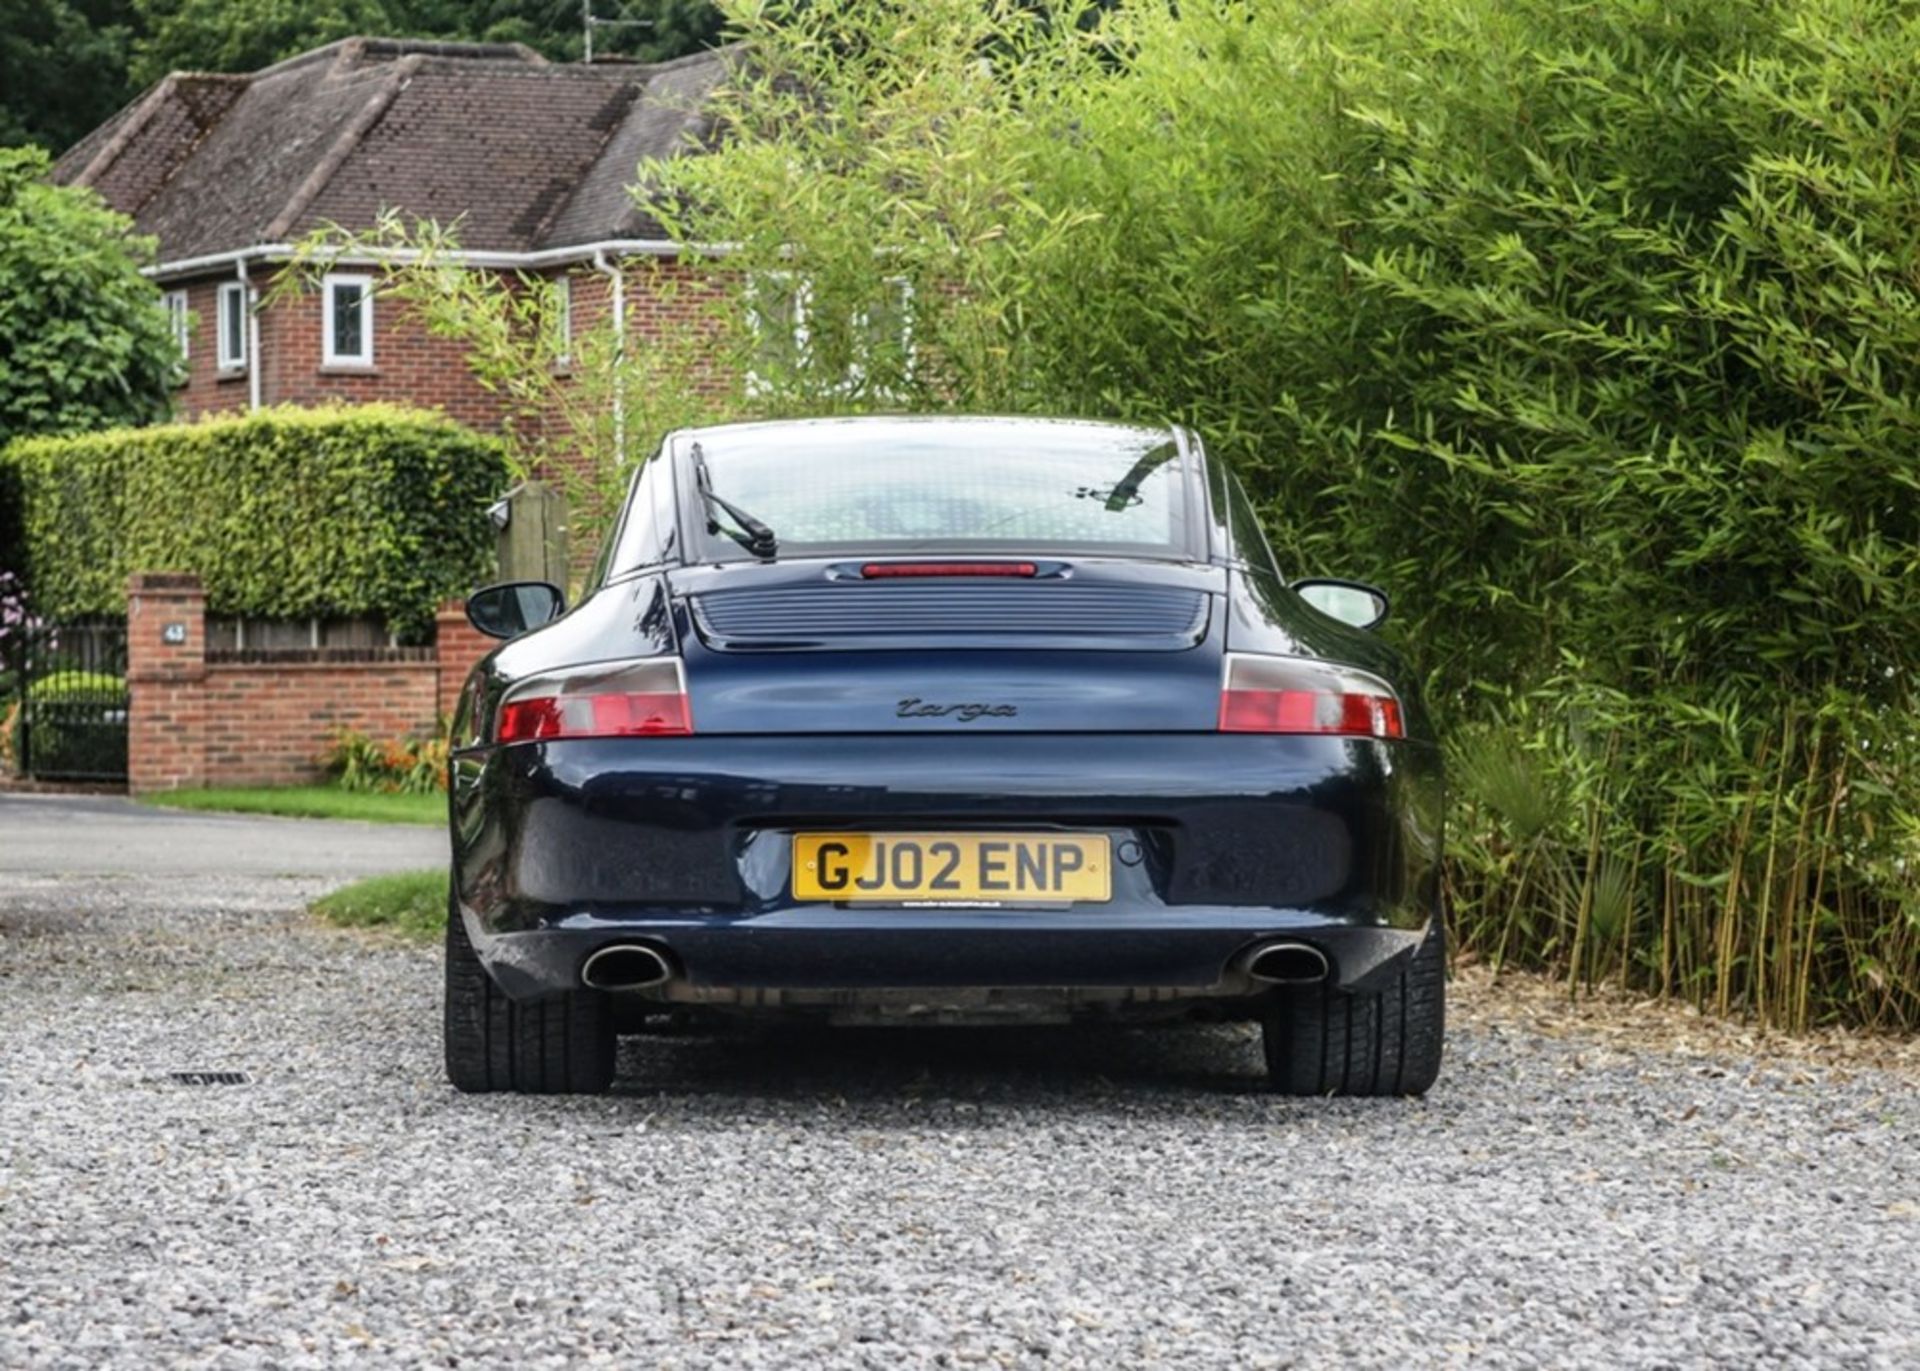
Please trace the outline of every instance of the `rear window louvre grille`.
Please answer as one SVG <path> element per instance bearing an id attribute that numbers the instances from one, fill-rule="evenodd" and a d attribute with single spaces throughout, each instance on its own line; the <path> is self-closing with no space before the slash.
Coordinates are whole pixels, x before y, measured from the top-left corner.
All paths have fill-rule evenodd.
<path id="1" fill-rule="evenodd" d="M 1204 592 L 1156 587 L 1014 583 L 926 584 L 896 582 L 881 584 L 836 584 L 715 592 L 695 598 L 694 612 L 701 635 L 716 646 L 740 648 L 831 646 L 873 647 L 918 644 L 1003 642 L 1010 646 L 1075 646 L 1174 650 L 1192 646 L 1205 632 L 1208 597 Z"/>

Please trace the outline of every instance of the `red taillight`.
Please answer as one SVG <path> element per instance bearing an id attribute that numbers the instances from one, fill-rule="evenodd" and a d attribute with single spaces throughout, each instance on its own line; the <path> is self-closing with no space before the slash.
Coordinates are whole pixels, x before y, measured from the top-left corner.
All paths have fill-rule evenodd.
<path id="1" fill-rule="evenodd" d="M 897 562 L 893 563 L 870 563 L 862 566 L 861 574 L 864 579 L 939 577 L 1035 577 L 1038 566 L 1030 562 Z"/>
<path id="2" fill-rule="evenodd" d="M 691 732 L 686 700 L 678 694 L 636 693 L 537 697 L 513 701 L 501 708 L 497 739 L 502 743 L 551 738 L 685 735 Z"/>
<path id="3" fill-rule="evenodd" d="M 596 665 L 525 682 L 499 707 L 494 738 L 499 743 L 571 738 L 673 736 L 692 734 L 691 717 L 680 662 L 671 659 Z"/>
<path id="4" fill-rule="evenodd" d="M 1385 683 L 1359 672 L 1300 660 L 1229 655 L 1220 708 L 1219 729 L 1224 732 L 1352 736 L 1394 739 L 1406 737 L 1401 703 Z"/>
<path id="5" fill-rule="evenodd" d="M 1219 726 L 1221 731 L 1302 734 L 1325 734 L 1401 738 L 1404 734 L 1398 701 L 1385 696 L 1294 691 L 1223 691 Z"/>

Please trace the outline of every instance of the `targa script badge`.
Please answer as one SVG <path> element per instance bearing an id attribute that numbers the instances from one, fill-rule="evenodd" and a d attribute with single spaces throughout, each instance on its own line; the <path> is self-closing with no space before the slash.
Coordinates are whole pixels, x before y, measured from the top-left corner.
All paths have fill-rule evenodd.
<path id="1" fill-rule="evenodd" d="M 953 717 L 962 722 L 970 722 L 983 717 L 1015 717 L 1019 711 L 1015 705 L 972 702 L 947 704 L 929 703 L 917 697 L 907 697 L 898 702 L 896 713 L 900 718 L 931 717 Z"/>

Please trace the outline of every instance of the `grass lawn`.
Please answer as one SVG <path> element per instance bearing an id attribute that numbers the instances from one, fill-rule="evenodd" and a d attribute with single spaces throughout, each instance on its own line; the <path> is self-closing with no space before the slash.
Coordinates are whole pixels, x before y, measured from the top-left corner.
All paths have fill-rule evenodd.
<path id="1" fill-rule="evenodd" d="M 209 811 L 240 812 L 314 818 L 347 819 L 389 823 L 444 824 L 448 805 L 444 795 L 385 794 L 350 791 L 333 786 L 305 786 L 297 787 L 188 789 L 141 795 L 142 802 L 163 807 Z"/>
<path id="2" fill-rule="evenodd" d="M 448 896 L 448 872 L 442 869 L 375 876 L 349 885 L 318 900 L 312 906 L 313 912 L 330 923 L 346 927 L 383 928 L 421 941 L 437 937 L 444 930 Z"/>

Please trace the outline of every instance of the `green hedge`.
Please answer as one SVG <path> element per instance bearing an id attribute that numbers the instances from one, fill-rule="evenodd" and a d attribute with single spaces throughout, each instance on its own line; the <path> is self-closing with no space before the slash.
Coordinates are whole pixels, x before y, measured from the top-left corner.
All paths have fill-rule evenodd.
<path id="1" fill-rule="evenodd" d="M 10 553 L 26 576 L 38 615 L 55 619 L 122 611 L 130 572 L 191 570 L 204 580 L 211 613 L 254 617 L 381 616 L 405 638 L 424 635 L 439 600 L 463 593 L 490 571 L 494 536 L 483 511 L 506 483 L 500 444 L 432 413 L 382 406 L 326 409 L 285 408 L 195 423 L 17 440 L 0 457 L 0 526 L 19 530 Z"/>

